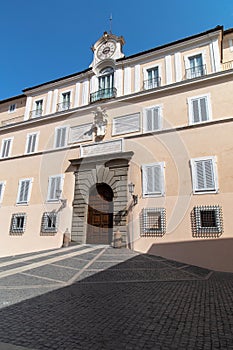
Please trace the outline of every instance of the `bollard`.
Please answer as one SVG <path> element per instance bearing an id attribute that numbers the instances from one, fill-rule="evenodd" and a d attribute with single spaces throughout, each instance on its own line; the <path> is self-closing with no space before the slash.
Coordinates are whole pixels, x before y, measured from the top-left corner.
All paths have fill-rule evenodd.
<path id="1" fill-rule="evenodd" d="M 65 232 L 63 235 L 63 247 L 68 247 L 70 242 L 70 234 L 67 228 Z"/>
<path id="2" fill-rule="evenodd" d="M 122 235 L 120 231 L 118 229 L 118 231 L 114 233 L 113 238 L 113 247 L 116 248 L 121 248 L 122 246 Z"/>

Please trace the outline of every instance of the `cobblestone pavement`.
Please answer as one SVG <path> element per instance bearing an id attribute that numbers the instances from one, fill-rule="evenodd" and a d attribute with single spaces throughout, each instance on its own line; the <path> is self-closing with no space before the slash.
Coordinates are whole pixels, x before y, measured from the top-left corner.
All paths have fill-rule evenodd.
<path id="1" fill-rule="evenodd" d="M 164 350 L 175 349 L 183 350 L 216 349 L 233 349 L 233 274 L 216 272 L 159 257 L 136 253 L 126 249 L 114 249 L 109 247 L 81 245 L 58 250 L 28 254 L 9 258 L 0 258 L 0 350 L 50 349 L 67 350 L 123 350 L 160 349 Z"/>

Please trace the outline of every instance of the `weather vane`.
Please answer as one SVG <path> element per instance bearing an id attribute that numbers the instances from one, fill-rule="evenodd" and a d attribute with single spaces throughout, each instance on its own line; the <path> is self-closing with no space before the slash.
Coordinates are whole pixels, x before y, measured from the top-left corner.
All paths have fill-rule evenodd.
<path id="1" fill-rule="evenodd" d="M 110 25 L 110 34 L 112 34 L 112 14 L 110 14 L 110 19 L 109 17 Z"/>

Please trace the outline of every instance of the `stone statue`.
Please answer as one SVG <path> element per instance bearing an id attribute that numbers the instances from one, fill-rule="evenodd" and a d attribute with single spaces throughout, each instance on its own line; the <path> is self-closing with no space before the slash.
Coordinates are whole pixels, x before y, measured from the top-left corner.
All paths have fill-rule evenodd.
<path id="1" fill-rule="evenodd" d="M 102 107 L 97 107 L 96 111 L 93 112 L 94 116 L 94 120 L 92 128 L 94 130 L 97 139 L 101 139 L 105 136 L 106 132 L 107 120 L 107 115 L 106 110 L 101 108 Z"/>

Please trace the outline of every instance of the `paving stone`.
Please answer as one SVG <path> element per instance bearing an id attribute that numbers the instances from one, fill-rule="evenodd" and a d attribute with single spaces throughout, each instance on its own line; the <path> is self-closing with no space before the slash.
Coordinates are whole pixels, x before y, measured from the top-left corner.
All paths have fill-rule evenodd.
<path id="1" fill-rule="evenodd" d="M 29 282 L 31 277 L 20 275 L 8 276 L 19 283 L 13 288 L 9 285 L 1 288 L 1 282 L 4 278 L 0 279 L 1 299 L 6 305 L 0 304 L 0 341 L 35 350 L 55 349 L 64 350 L 168 350 L 172 349 L 191 350 L 233 349 L 233 274 L 214 272 L 210 275 L 208 270 L 191 266 L 186 269 L 179 269 L 181 262 L 174 263 L 163 258 L 136 254 L 131 251 L 128 255 L 126 250 L 116 250 L 109 248 L 95 261 L 93 260 L 102 249 L 73 258 L 68 258 L 53 265 L 42 266 L 36 270 L 44 276 L 62 279 L 64 283 L 68 280 L 65 272 L 72 271 L 71 276 L 77 271 L 62 266 L 70 267 L 74 264 L 81 271 L 88 262 L 94 261 L 88 269 L 84 269 L 79 280 L 69 286 L 56 286 L 44 288 L 40 286 L 31 288 Z M 88 256 L 87 260 L 83 260 L 83 256 Z"/>
<path id="2" fill-rule="evenodd" d="M 64 281 L 66 282 L 75 275 L 78 271 L 74 270 L 75 269 L 64 268 L 60 266 L 48 265 L 44 265 L 44 266 L 28 270 L 25 272 L 29 275 L 48 278 L 52 280 Z"/>

